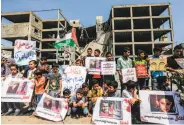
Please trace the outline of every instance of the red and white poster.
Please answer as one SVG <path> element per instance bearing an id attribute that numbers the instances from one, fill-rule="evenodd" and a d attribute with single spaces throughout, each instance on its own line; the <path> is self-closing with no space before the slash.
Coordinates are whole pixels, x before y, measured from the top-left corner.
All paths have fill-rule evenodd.
<path id="1" fill-rule="evenodd" d="M 148 73 L 147 70 L 146 65 L 135 65 L 136 73 L 137 78 L 147 78 L 148 77 Z"/>
<path id="2" fill-rule="evenodd" d="M 43 95 L 38 105 L 34 114 L 34 115 L 50 120 L 55 121 L 59 121 L 64 120 L 65 117 L 68 109 L 68 103 L 64 100 L 66 99 L 60 98 L 55 98 L 50 96 L 46 94 L 43 94 Z"/>
<path id="3" fill-rule="evenodd" d="M 2 93 L 1 100 L 3 102 L 30 102 L 32 97 L 34 87 L 34 83 L 30 80 L 21 78 L 7 78 L 4 82 L 3 80 L 3 85 L 1 89 Z"/>
<path id="4" fill-rule="evenodd" d="M 146 91 L 140 90 L 139 93 L 141 101 L 140 105 L 140 109 L 141 121 L 145 122 L 163 124 L 184 124 L 184 108 L 181 104 L 180 102 L 181 98 L 179 93 L 172 91 Z"/>
<path id="5" fill-rule="evenodd" d="M 93 112 L 92 120 L 92 124 L 99 125 L 104 124 L 108 125 L 117 124 L 115 125 L 127 124 L 127 125 L 131 124 L 131 106 L 129 102 L 129 99 L 117 98 L 113 97 L 101 98 L 103 97 L 99 98 L 98 99 L 95 105 Z"/>

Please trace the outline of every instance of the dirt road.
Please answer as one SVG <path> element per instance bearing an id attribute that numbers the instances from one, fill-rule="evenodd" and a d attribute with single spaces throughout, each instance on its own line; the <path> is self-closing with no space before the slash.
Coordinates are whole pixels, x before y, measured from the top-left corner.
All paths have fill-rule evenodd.
<path id="1" fill-rule="evenodd" d="M 29 116 L 2 116 L 1 119 L 1 124 L 63 124 L 63 122 L 55 122 L 40 118 L 41 117 Z M 77 119 L 73 119 L 73 118 L 68 117 L 64 120 L 64 124 L 90 124 L 91 117 L 86 117 Z"/>

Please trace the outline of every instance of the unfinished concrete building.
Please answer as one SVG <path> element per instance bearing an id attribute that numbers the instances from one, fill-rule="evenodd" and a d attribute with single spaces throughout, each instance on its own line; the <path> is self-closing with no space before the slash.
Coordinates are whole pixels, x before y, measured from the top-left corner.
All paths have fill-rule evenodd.
<path id="1" fill-rule="evenodd" d="M 16 39 L 20 39 L 36 41 L 37 55 L 38 58 L 43 56 L 47 56 L 48 58 L 48 62 L 56 62 L 56 56 L 57 50 L 54 48 L 53 43 L 57 40 L 58 34 L 61 38 L 62 33 L 66 32 L 69 30 L 66 28 L 70 27 L 70 25 L 59 9 L 58 11 L 58 17 L 57 19 L 43 20 L 34 13 L 36 12 L 16 12 L 6 13 L 2 13 L 1 17 L 5 19 L 7 21 L 4 21 L 9 23 L 5 24 L 2 24 L 2 35 L 1 39 L 4 39 L 9 41 L 12 42 L 12 46 L 4 46 L 0 48 L 3 50 L 13 51 L 14 47 L 14 43 Z"/>
<path id="2" fill-rule="evenodd" d="M 59 9 L 58 12 L 58 19 L 50 19 L 44 20 L 39 17 L 33 12 L 4 13 L 2 13 L 2 17 L 12 22 L 9 24 L 2 24 L 2 38 L 13 42 L 12 46 L 10 47 L 3 46 L 2 49 L 7 50 L 13 50 L 14 40 L 19 39 L 33 40 L 37 41 L 37 57 L 48 56 L 48 62 L 57 62 L 56 56 L 63 51 L 62 49 L 58 51 L 53 46 L 58 37 L 62 38 L 66 32 L 70 30 L 72 26 L 76 27 L 76 32 L 78 39 L 80 48 L 78 49 L 81 51 L 76 51 L 79 55 L 81 54 L 82 56 L 86 55 L 85 51 L 87 50 L 87 47 L 97 47 L 96 44 L 100 44 L 103 55 L 108 51 L 111 51 L 117 59 L 118 57 L 122 56 L 122 47 L 129 47 L 131 50 L 131 57 L 136 57 L 137 51 L 138 49 L 142 49 L 149 55 L 153 55 L 152 49 L 155 47 L 162 47 L 165 49 L 164 54 L 171 55 L 172 53 L 172 49 L 174 46 L 174 37 L 172 19 L 171 8 L 171 4 L 150 4 L 146 5 L 133 5 L 113 6 L 110 13 L 111 13 L 108 20 L 100 25 L 96 24 L 96 26 L 86 27 L 88 28 L 81 27 L 79 20 L 71 20 L 70 24 L 63 15 Z M 58 60 L 61 62 L 64 60 Z"/>
<path id="3" fill-rule="evenodd" d="M 131 54 L 134 58 L 137 53 L 137 50 L 140 49 L 144 50 L 147 54 L 151 55 L 153 54 L 152 49 L 155 47 L 161 47 L 166 48 L 165 54 L 172 54 L 172 50 L 168 48 L 173 48 L 174 40 L 173 26 L 172 22 L 171 5 L 169 4 L 150 4 L 146 5 L 133 5 L 113 6 L 112 9 L 111 14 L 112 28 L 113 48 L 112 50 L 113 54 L 117 57 L 122 56 L 122 48 L 125 47 L 129 47 L 131 50 Z"/>

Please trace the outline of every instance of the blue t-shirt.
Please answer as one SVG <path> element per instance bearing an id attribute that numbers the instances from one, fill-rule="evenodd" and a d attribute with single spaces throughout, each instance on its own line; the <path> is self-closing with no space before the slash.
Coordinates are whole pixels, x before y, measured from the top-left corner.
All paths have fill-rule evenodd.
<path id="1" fill-rule="evenodd" d="M 157 78 L 159 76 L 164 76 L 164 72 L 162 71 L 151 71 L 151 75 L 153 78 Z M 154 59 L 155 58 L 162 58 L 160 57 L 161 56 L 157 57 L 153 55 L 154 56 L 150 57 Z"/>

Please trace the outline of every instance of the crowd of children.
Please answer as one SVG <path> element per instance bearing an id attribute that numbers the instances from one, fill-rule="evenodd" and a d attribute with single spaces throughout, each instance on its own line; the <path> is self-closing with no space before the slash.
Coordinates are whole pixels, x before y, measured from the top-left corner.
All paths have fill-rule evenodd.
<path id="1" fill-rule="evenodd" d="M 99 97 L 113 97 L 130 98 L 130 104 L 132 104 L 132 110 L 136 116 L 134 118 L 139 119 L 139 103 L 142 101 L 139 99 L 138 92 L 140 90 L 150 90 L 148 83 L 149 78 L 140 78 L 137 83 L 130 81 L 126 83 L 122 83 L 122 76 L 121 69 L 134 67 L 137 64 L 145 64 L 149 70 L 149 60 L 144 51 L 140 50 L 138 51 L 137 58 L 133 61 L 129 58 L 130 52 L 130 48 L 125 48 L 122 50 L 123 54 L 117 61 L 117 72 L 119 76 L 121 89 L 118 89 L 118 83 L 115 79 L 114 75 L 103 76 L 98 74 L 90 75 L 92 74 L 86 74 L 86 82 L 77 90 L 75 95 L 71 97 L 71 93 L 69 89 L 64 90 L 61 98 L 65 98 L 68 103 L 68 107 L 67 116 L 78 118 L 82 116 L 91 116 L 96 102 Z M 27 78 L 34 82 L 34 90 L 31 102 L 27 106 L 27 111 L 34 111 L 42 96 L 45 93 L 53 97 L 59 97 L 62 91 L 62 74 L 59 73 L 59 64 L 53 64 L 51 69 L 47 63 L 47 57 L 42 57 L 39 63 L 35 60 L 29 61 L 29 66 L 24 68 L 22 71 L 19 71 L 19 67 L 15 64 L 15 59 L 5 59 L 3 56 L 1 59 L 1 73 L 2 81 L 9 77 L 14 78 Z M 152 89 L 155 90 L 170 91 L 168 79 L 164 74 L 164 72 L 158 71 L 151 72 L 152 82 Z M 3 102 L 1 110 L 3 115 L 9 115 L 14 113 L 14 115 L 18 115 L 22 113 L 21 111 L 23 104 L 16 102 Z M 92 48 L 88 48 L 87 52 L 87 56 L 81 59 L 76 60 L 76 66 L 85 66 L 85 58 L 92 57 Z M 179 73 L 181 68 L 177 63 L 168 62 L 169 67 L 168 68 L 169 71 L 173 71 Z M 170 60 L 173 58 L 182 58 L 182 49 L 180 46 L 176 46 L 174 50 L 174 54 Z M 154 48 L 154 55 L 150 58 L 161 58 L 161 48 Z M 113 56 L 109 51 L 106 55 L 106 61 L 113 61 Z M 95 58 L 100 56 L 100 50 L 96 49 L 94 53 Z"/>

